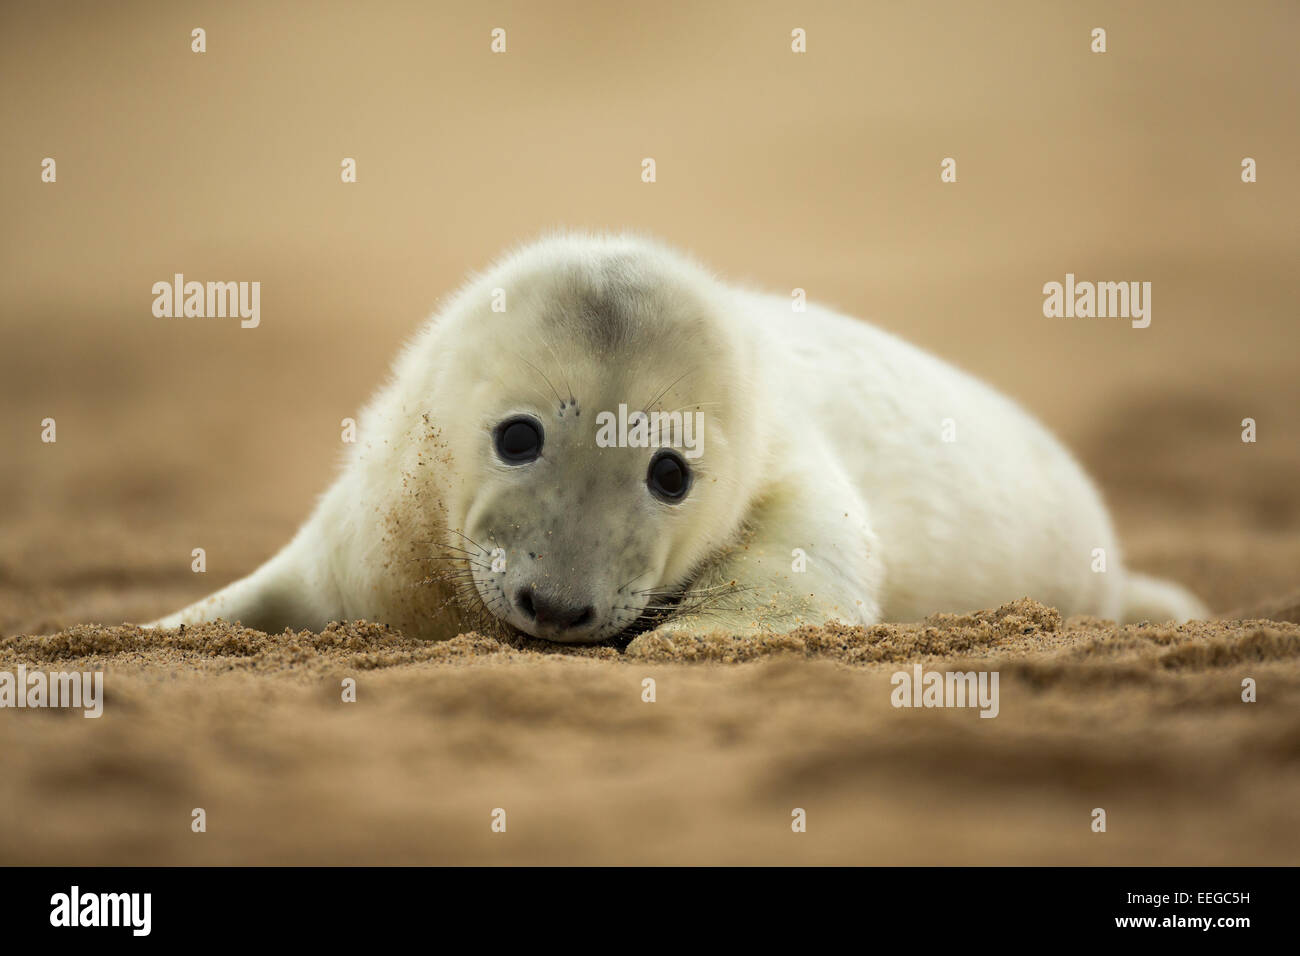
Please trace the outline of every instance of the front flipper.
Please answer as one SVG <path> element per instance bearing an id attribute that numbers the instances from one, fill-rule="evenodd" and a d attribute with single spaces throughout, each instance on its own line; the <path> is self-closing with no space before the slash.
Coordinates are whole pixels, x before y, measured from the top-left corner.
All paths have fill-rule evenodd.
<path id="1" fill-rule="evenodd" d="M 329 621 L 343 618 L 343 610 L 328 574 L 317 566 L 304 551 L 299 541 L 295 541 L 251 574 L 177 612 L 142 626 L 167 629 L 221 619 L 271 633 L 287 628 L 320 631 Z"/>
<path id="2" fill-rule="evenodd" d="M 706 566 L 688 586 L 682 602 L 683 611 L 632 642 L 628 649 L 632 653 L 638 642 L 652 636 L 720 631 L 738 635 L 787 632 L 797 627 L 837 620 L 847 624 L 871 624 L 879 622 L 883 567 L 865 505 L 846 481 L 830 480 L 825 472 L 814 480 L 793 480 L 771 491 L 748 517 L 748 534 Z"/>

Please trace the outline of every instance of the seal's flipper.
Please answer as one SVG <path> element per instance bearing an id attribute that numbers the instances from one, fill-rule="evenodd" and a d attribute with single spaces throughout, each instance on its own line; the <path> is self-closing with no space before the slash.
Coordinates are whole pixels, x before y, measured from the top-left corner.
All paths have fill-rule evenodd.
<path id="1" fill-rule="evenodd" d="M 1137 623 L 1143 621 L 1160 622 L 1173 621 L 1182 623 L 1192 620 L 1209 620 L 1210 614 L 1205 605 L 1185 588 L 1173 582 L 1130 571 L 1127 580 L 1123 618 L 1123 623 Z"/>
<path id="2" fill-rule="evenodd" d="M 320 631 L 329 621 L 343 617 L 342 607 L 334 608 L 335 601 L 328 598 L 319 573 L 296 559 L 295 549 L 292 544 L 249 575 L 181 610 L 143 626 L 153 628 L 171 628 L 221 619 L 271 633 L 287 628 Z"/>

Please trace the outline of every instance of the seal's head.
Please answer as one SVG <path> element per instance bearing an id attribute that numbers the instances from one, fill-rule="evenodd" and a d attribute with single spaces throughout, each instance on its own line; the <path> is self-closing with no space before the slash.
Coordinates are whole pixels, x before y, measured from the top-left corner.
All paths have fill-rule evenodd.
<path id="1" fill-rule="evenodd" d="M 462 291 L 438 337 L 453 354 L 439 370 L 437 406 L 463 411 L 442 434 L 461 481 L 448 497 L 448 527 L 463 532 L 475 592 L 491 615 L 531 635 L 561 642 L 596 643 L 637 627 L 673 601 L 692 571 L 736 534 L 749 500 L 758 457 L 754 421 L 761 412 L 740 399 L 747 376 L 749 347 L 733 323 L 719 321 L 720 287 L 697 266 L 646 240 L 565 237 L 541 242 L 504 261 Z"/>

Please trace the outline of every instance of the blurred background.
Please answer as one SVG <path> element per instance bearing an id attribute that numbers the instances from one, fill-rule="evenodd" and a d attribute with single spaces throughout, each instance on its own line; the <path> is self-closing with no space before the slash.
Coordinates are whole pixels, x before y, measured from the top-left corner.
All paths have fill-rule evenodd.
<path id="1" fill-rule="evenodd" d="M 0 635 L 46 634 L 77 623 L 151 620 L 249 571 L 284 543 L 333 477 L 341 427 L 377 385 L 400 344 L 463 278 L 510 246 L 557 227 L 643 231 L 688 250 L 726 277 L 787 294 L 792 288 L 886 327 L 978 375 L 1033 410 L 1079 454 L 1109 498 L 1133 564 L 1189 583 L 1217 612 L 1294 618 L 1300 543 L 1300 366 L 1297 300 L 1300 194 L 1300 6 L 1292 2 L 712 2 L 6 3 L 0 11 L 0 397 Z M 1300 694 L 1292 644 L 1259 635 L 1231 651 L 1123 645 L 1139 663 L 1065 681 L 1048 661 L 1025 666 L 998 722 L 944 713 L 928 731 L 885 707 L 885 674 L 863 668 L 679 668 L 676 709 L 611 717 L 638 693 L 641 670 L 548 658 L 530 674 L 508 653 L 501 670 L 392 666 L 376 677 L 366 718 L 339 712 L 333 663 L 305 671 L 284 643 L 227 644 L 142 664 L 117 653 L 107 718 L 0 722 L 0 807 L 25 823 L 0 842 L 0 858 L 13 862 L 367 861 L 761 861 L 789 845 L 788 807 L 814 786 L 846 827 L 811 827 L 805 861 L 857 862 L 1295 862 L 1295 718 L 1258 724 L 1216 667 L 1237 655 L 1276 656 L 1269 692 L 1283 709 Z M 1044 318 L 1042 286 L 1070 272 L 1082 279 L 1152 282 L 1152 322 Z M 152 285 L 178 272 L 198 281 L 260 281 L 262 321 L 154 318 Z M 533 824 L 510 852 L 487 840 L 486 809 L 508 799 Z M 1124 791 L 1114 843 L 1090 839 L 1086 810 Z M 211 806 L 222 836 L 195 843 L 188 829 L 190 806 Z M 67 637 L 9 646 L 22 660 L 82 645 Z M 190 573 L 192 548 L 206 548 L 208 574 Z M 357 159 L 358 183 L 339 182 L 344 157 Z M 567 814 L 584 820 L 587 844 L 575 846 Z M 1241 182 L 1242 158 L 1258 161 L 1258 183 Z M 507 54 L 489 52 L 494 27 L 506 29 Z M 1090 52 L 1092 28 L 1107 30 L 1107 53 Z M 943 158 L 957 160 L 957 183 L 940 183 Z M 1239 440 L 1245 417 L 1258 421 L 1258 443 Z M 657 183 L 640 181 L 642 158 L 657 160 Z M 57 160 L 57 184 L 40 181 L 43 158 Z M 807 53 L 790 52 L 793 28 L 807 30 Z M 44 418 L 57 420 L 57 443 L 40 442 Z M 193 28 L 206 30 L 206 53 L 190 52 Z M 1176 680 L 1193 657 L 1208 671 Z M 865 732 L 863 700 L 881 705 Z"/>

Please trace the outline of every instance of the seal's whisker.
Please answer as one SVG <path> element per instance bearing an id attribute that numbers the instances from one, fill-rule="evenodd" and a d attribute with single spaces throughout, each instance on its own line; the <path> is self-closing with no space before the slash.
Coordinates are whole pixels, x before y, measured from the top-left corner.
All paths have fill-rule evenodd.
<path id="1" fill-rule="evenodd" d="M 425 578 L 413 585 L 415 587 L 452 582 L 457 582 L 472 581 L 473 577 L 468 571 L 450 575 L 431 575 Z"/>
<path id="2" fill-rule="evenodd" d="M 544 335 L 542 337 L 543 344 L 550 353 L 560 373 L 562 379 L 570 396 L 570 401 L 574 400 L 573 391 L 563 364 L 560 360 L 551 343 L 550 338 Z"/>
<path id="3" fill-rule="evenodd" d="M 719 616 L 725 611 L 735 612 L 743 609 L 728 600 L 731 596 L 757 589 L 749 587 L 740 587 L 735 580 L 720 584 L 695 588 L 685 587 L 656 587 L 637 590 L 631 593 L 648 601 L 645 607 L 623 606 L 618 610 L 636 612 L 638 616 L 620 634 L 624 637 L 650 630 L 667 620 L 685 615 L 706 618 Z"/>
<path id="4" fill-rule="evenodd" d="M 451 560 L 464 563 L 465 567 L 450 566 L 444 565 L 447 570 L 445 573 L 470 572 L 474 567 L 486 571 L 492 571 L 490 566 L 480 561 L 476 561 L 467 559 L 462 556 L 457 556 L 454 558 L 446 558 L 444 559 L 434 558 L 434 560 Z"/>
<path id="5" fill-rule="evenodd" d="M 630 584 L 646 574 L 649 573 L 649 569 L 647 569 L 626 582 L 617 589 L 620 592 Z M 641 593 L 640 591 L 635 593 Z"/>
<path id="6" fill-rule="evenodd" d="M 479 551 L 471 551 L 445 542 L 443 543 L 439 543 L 438 546 L 449 550 L 460 552 L 465 555 L 468 555 L 472 557 L 478 557 L 483 556 L 484 553 L 481 548 Z"/>
<path id="7" fill-rule="evenodd" d="M 462 555 L 467 555 L 472 558 L 481 558 L 482 554 L 478 551 L 473 551 L 462 548 L 458 548 L 454 545 L 438 545 L 450 551 L 459 551 L 459 554 L 435 554 L 434 557 L 441 558 L 458 558 Z"/>
<path id="8" fill-rule="evenodd" d="M 502 598 L 499 594 L 486 603 L 471 580 L 456 587 L 445 602 L 433 613 L 440 617 L 453 607 L 460 611 L 463 626 L 468 625 L 469 629 L 477 631 L 491 630 L 500 637 L 502 621 L 492 612 Z"/>
<path id="9" fill-rule="evenodd" d="M 725 403 L 719 402 L 691 402 L 673 409 L 667 410 L 664 414 L 670 414 L 674 412 L 690 408 L 698 408 L 708 406 L 720 406 Z"/>
<path id="10" fill-rule="evenodd" d="M 485 548 L 481 545 L 462 532 L 455 529 L 448 529 L 450 533 L 456 534 L 473 544 L 481 553 L 485 554 L 490 553 L 488 549 Z"/>
<path id="11" fill-rule="evenodd" d="M 478 567 L 484 568 L 488 567 L 482 556 L 457 554 L 446 556 L 429 556 L 431 560 L 443 562 L 436 566 L 448 570 L 459 568 Z"/>
<path id="12" fill-rule="evenodd" d="M 565 399 L 561 396 L 549 379 L 542 371 L 526 359 L 516 353 L 512 353 L 517 358 L 540 375 L 554 394 L 556 398 L 561 404 L 565 403 Z"/>
<path id="13" fill-rule="evenodd" d="M 467 577 L 471 577 L 484 572 L 490 572 L 491 569 L 486 565 L 479 563 L 469 562 L 467 567 L 455 569 L 450 569 L 431 576 L 440 579 L 444 579 L 459 575 Z"/>
<path id="14" fill-rule="evenodd" d="M 704 588 L 686 589 L 662 588 L 651 588 L 634 591 L 637 594 L 673 594 L 678 595 L 710 593 L 722 590 L 729 590 L 738 587 L 734 581 L 728 583 Z"/>
<path id="15" fill-rule="evenodd" d="M 642 406 L 646 410 L 653 408 L 669 391 L 679 383 L 688 375 L 696 370 L 691 368 L 681 374 L 667 386 L 656 395 L 654 399 Z"/>

